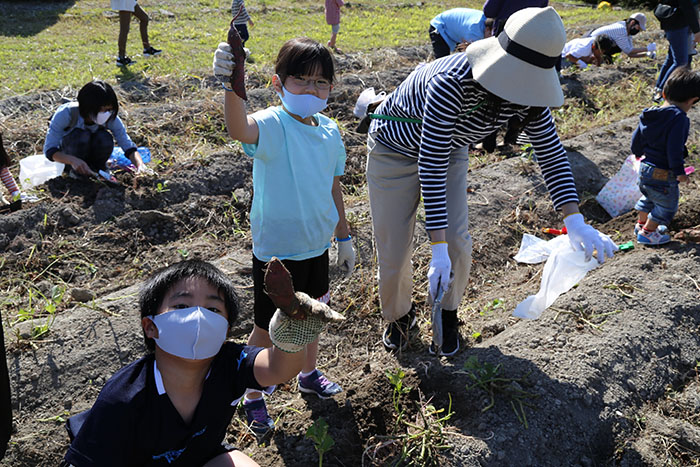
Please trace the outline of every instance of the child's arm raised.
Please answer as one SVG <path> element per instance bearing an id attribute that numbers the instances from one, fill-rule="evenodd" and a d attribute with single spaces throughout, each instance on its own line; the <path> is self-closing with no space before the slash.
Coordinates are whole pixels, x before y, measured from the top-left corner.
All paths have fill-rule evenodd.
<path id="1" fill-rule="evenodd" d="M 245 101 L 229 88 L 226 85 L 230 80 L 233 70 L 236 65 L 233 60 L 233 55 L 231 51 L 231 47 L 226 43 L 222 41 L 219 45 L 214 55 L 213 68 L 214 74 L 219 80 L 226 91 L 224 101 L 224 106 L 225 120 L 228 132 L 231 137 L 243 143 L 250 144 L 257 144 L 259 134 L 257 122 L 246 114 Z"/>

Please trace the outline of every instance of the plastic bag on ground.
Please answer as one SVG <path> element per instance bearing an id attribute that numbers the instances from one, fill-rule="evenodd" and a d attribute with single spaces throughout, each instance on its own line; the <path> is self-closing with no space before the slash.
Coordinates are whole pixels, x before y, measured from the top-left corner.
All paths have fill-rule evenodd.
<path id="1" fill-rule="evenodd" d="M 594 257 L 586 261 L 584 251 L 575 251 L 569 242 L 568 235 L 563 235 L 557 238 L 564 238 L 560 245 L 552 251 L 543 269 L 540 291 L 535 295 L 530 296 L 517 305 L 513 316 L 529 319 L 537 319 L 545 309 L 552 305 L 559 296 L 569 290 L 586 276 L 587 272 L 597 267 L 599 263 Z"/>
<path id="2" fill-rule="evenodd" d="M 63 172 L 65 165 L 62 163 L 50 161 L 42 154 L 38 154 L 22 158 L 19 163 L 20 167 L 20 183 L 23 190 L 27 190 L 43 183 L 50 179 L 60 176 Z"/>
<path id="3" fill-rule="evenodd" d="M 107 163 L 108 167 L 112 168 L 123 167 L 127 167 L 133 163 L 124 155 L 124 151 L 120 147 L 116 146 L 113 150 L 111 155 Z M 145 164 L 151 161 L 151 154 L 149 149 L 145 147 L 138 147 L 137 150 L 142 159 Z"/>
<path id="4" fill-rule="evenodd" d="M 605 185 L 595 198 L 598 202 L 612 217 L 616 217 L 633 209 L 636 203 L 642 196 L 638 186 L 638 181 L 640 166 L 640 161 L 633 155 L 629 155 L 620 169 Z"/>

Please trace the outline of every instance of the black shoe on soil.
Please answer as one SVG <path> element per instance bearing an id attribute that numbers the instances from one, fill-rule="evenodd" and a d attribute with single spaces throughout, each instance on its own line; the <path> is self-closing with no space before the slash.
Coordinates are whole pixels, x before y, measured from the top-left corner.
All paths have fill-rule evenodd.
<path id="1" fill-rule="evenodd" d="M 404 316 L 393 322 L 389 323 L 383 334 L 383 343 L 387 350 L 405 350 L 408 344 L 409 338 L 409 330 L 415 326 L 417 321 L 416 318 L 414 305 L 412 305 L 408 313 Z"/>
<path id="2" fill-rule="evenodd" d="M 451 356 L 455 354 L 459 351 L 460 347 L 458 325 L 457 314 L 456 310 L 443 310 L 442 313 L 443 335 L 443 341 L 442 348 L 437 352 L 432 343 L 429 347 L 429 353 L 434 355 L 436 353 L 441 356 Z"/>

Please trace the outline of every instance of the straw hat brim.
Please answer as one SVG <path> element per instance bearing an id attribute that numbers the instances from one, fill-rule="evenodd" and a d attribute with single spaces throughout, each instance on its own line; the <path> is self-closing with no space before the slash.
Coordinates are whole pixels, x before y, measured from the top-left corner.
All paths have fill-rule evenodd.
<path id="1" fill-rule="evenodd" d="M 506 53 L 499 43 L 497 37 L 492 37 L 477 41 L 469 45 L 465 52 L 472 68 L 473 78 L 487 90 L 501 98 L 514 103 L 527 106 L 550 107 L 560 107 L 564 102 L 564 97 L 556 70 L 552 68 L 541 68 Z"/>

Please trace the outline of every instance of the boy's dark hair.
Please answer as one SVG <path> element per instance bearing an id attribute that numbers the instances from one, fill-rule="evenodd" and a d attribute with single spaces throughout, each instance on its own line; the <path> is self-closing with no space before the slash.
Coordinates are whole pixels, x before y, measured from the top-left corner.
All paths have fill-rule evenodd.
<path id="1" fill-rule="evenodd" d="M 2 135 L 0 132 L 0 168 L 9 167 L 11 164 L 11 160 L 9 156 L 5 150 L 4 147 L 2 139 Z"/>
<path id="2" fill-rule="evenodd" d="M 604 55 L 611 55 L 612 50 L 616 43 L 608 36 L 603 34 L 595 37 L 594 43 L 598 50 Z"/>
<path id="3" fill-rule="evenodd" d="M 682 66 L 675 69 L 668 78 L 663 88 L 663 92 L 666 100 L 672 102 L 684 102 L 694 97 L 700 97 L 700 75 L 699 75 L 686 66 Z"/>
<path id="4" fill-rule="evenodd" d="M 302 37 L 289 40 L 283 44 L 278 54 L 275 65 L 275 72 L 280 78 L 283 84 L 288 76 L 295 76 L 310 75 L 316 72 L 320 69 L 320 74 L 326 79 L 333 83 L 335 78 L 333 58 L 329 50 L 317 42 L 307 37 Z"/>
<path id="5" fill-rule="evenodd" d="M 495 19 L 493 18 L 486 18 L 485 23 L 485 29 L 487 28 L 492 30 L 493 33 L 494 22 L 495 24 Z"/>
<path id="6" fill-rule="evenodd" d="M 238 298 L 233 285 L 229 278 L 220 270 L 211 264 L 200 260 L 187 260 L 166 267 L 153 274 L 142 286 L 139 296 L 139 303 L 141 318 L 155 315 L 160 307 L 167 292 L 179 281 L 194 277 L 204 279 L 223 294 L 228 317 L 228 323 L 230 328 L 237 318 L 239 310 L 238 305 Z M 152 352 L 155 348 L 155 340 L 144 337 L 146 346 Z"/>
<path id="7" fill-rule="evenodd" d="M 78 93 L 77 99 L 79 104 L 79 111 L 83 119 L 88 119 L 92 120 L 99 111 L 100 107 L 108 106 L 112 107 L 113 111 L 110 119 L 116 118 L 119 108 L 117 97 L 112 87 L 106 82 L 99 80 L 95 80 L 84 85 Z"/>

